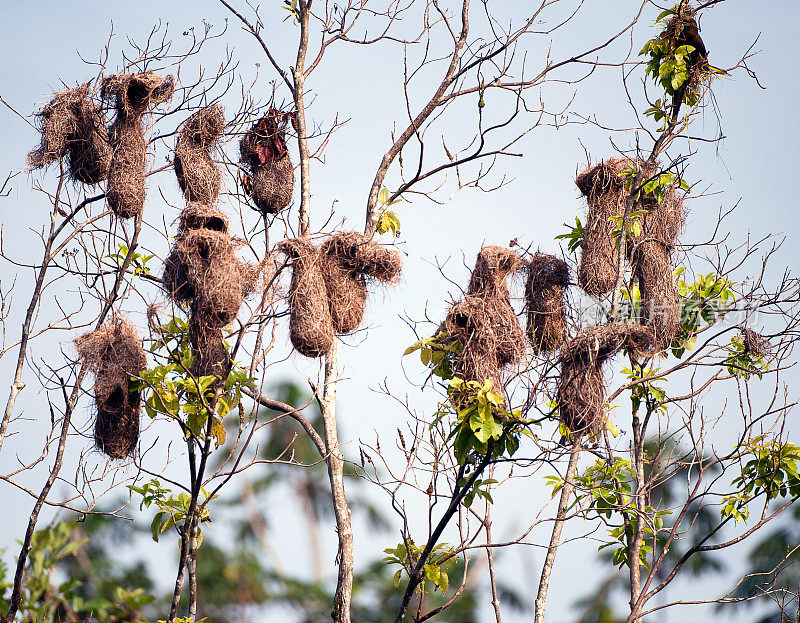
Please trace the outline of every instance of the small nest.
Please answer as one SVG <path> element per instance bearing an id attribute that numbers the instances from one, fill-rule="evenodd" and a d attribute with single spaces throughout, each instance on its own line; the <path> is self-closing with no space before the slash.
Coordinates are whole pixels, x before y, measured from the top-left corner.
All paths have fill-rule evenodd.
<path id="1" fill-rule="evenodd" d="M 196 377 L 209 376 L 215 376 L 222 380 L 226 379 L 232 369 L 232 360 L 223 340 L 222 329 L 216 326 L 215 319 L 206 317 L 202 309 L 193 309 L 189 319 L 188 334 L 193 353 L 193 363 L 191 371 Z"/>
<path id="2" fill-rule="evenodd" d="M 519 360 L 524 352 L 525 336 L 518 319 L 510 303 L 510 296 L 506 281 L 510 274 L 522 268 L 524 264 L 520 257 L 509 249 L 498 246 L 482 247 L 478 255 L 467 288 L 467 295 L 481 298 L 493 332 L 496 336 L 494 341 L 497 349 L 498 364 L 503 367 Z"/>
<path id="3" fill-rule="evenodd" d="M 240 162 L 249 170 L 250 174 L 245 189 L 253 200 L 256 206 L 264 215 L 276 214 L 288 206 L 291 201 L 294 185 L 294 172 L 286 145 L 285 134 L 285 121 L 288 115 L 273 109 L 269 114 L 255 123 L 240 141 Z"/>
<path id="4" fill-rule="evenodd" d="M 335 332 L 341 334 L 353 332 L 360 324 L 363 318 L 367 294 L 367 278 L 387 283 L 395 282 L 399 277 L 402 265 L 401 255 L 396 251 L 373 242 L 366 236 L 357 232 L 343 232 L 330 237 L 321 246 L 323 272 L 329 303 L 331 316 Z"/>
<path id="5" fill-rule="evenodd" d="M 758 357 L 765 357 L 771 352 L 772 348 L 770 342 L 759 333 L 746 327 L 741 327 L 740 330 L 741 337 L 746 353 L 750 353 Z"/>
<path id="6" fill-rule="evenodd" d="M 227 216 L 219 209 L 202 203 L 190 202 L 181 212 L 179 219 L 178 233 L 178 237 L 184 236 L 193 230 L 205 229 L 218 232 L 223 234 L 227 234 L 229 230 L 229 222 Z"/>
<path id="7" fill-rule="evenodd" d="M 88 82 L 82 86 L 56 93 L 51 101 L 37 113 L 41 135 L 40 145 L 28 154 L 28 165 L 30 169 L 42 168 L 58 160 L 69 154 L 69 176 L 75 181 L 87 184 L 95 184 L 106 178 L 111 157 L 111 149 L 101 107 L 91 100 Z"/>
<path id="8" fill-rule="evenodd" d="M 202 229 L 191 231 L 177 239 L 166 262 L 162 278 L 163 285 L 171 297 L 178 302 L 192 301 L 196 309 L 212 327 L 223 327 L 234 320 L 245 297 L 249 292 L 243 278 L 248 272 L 236 256 L 234 243 L 228 234 L 211 230 Z"/>
<path id="9" fill-rule="evenodd" d="M 219 168 L 213 161 L 211 154 L 217 147 L 225 124 L 222 106 L 216 104 L 197 111 L 185 121 L 179 133 L 174 152 L 174 167 L 180 188 L 189 202 L 198 202 L 210 205 L 217 200 L 221 186 L 221 174 Z"/>
<path id="10" fill-rule="evenodd" d="M 334 344 L 335 334 L 326 288 L 324 272 L 326 262 L 318 249 L 308 239 L 296 238 L 282 242 L 279 249 L 292 260 L 292 276 L 289 296 L 290 318 L 290 339 L 295 349 L 305 356 L 314 358 L 324 356 Z"/>
<path id="11" fill-rule="evenodd" d="M 565 314 L 564 291 L 569 285 L 569 269 L 564 261 L 554 256 L 538 253 L 530 261 L 525 291 L 527 314 L 527 334 L 535 352 L 545 352 L 558 350 L 567 339 L 567 331 L 565 323 Z"/>
<path id="12" fill-rule="evenodd" d="M 94 433 L 96 445 L 102 452 L 115 459 L 126 458 L 134 453 L 138 439 L 141 398 L 139 392 L 130 390 L 130 379 L 146 368 L 147 363 L 144 350 L 133 326 L 122 315 L 114 314 L 109 321 L 96 330 L 85 334 L 75 340 L 76 348 L 83 362 L 95 375 L 94 393 L 97 410 Z"/>
<path id="13" fill-rule="evenodd" d="M 557 403 L 561 422 L 575 435 L 598 434 L 604 426 L 606 414 L 605 403 L 605 387 L 602 370 L 603 362 L 620 350 L 624 350 L 637 359 L 651 354 L 654 347 L 653 333 L 647 328 L 631 323 L 613 323 L 593 327 L 582 332 L 564 346 L 559 359 L 561 368 L 558 384 Z"/>
<path id="14" fill-rule="evenodd" d="M 124 219 L 137 216 L 142 212 L 145 198 L 146 158 L 147 145 L 141 119 L 149 109 L 168 100 L 174 92 L 173 76 L 163 78 L 151 72 L 137 74 L 124 74 L 106 77 L 103 81 L 101 92 L 104 98 L 114 102 L 117 113 L 116 118 L 109 130 L 110 141 L 113 151 L 109 171 L 106 195 L 108 204 L 116 216 Z"/>

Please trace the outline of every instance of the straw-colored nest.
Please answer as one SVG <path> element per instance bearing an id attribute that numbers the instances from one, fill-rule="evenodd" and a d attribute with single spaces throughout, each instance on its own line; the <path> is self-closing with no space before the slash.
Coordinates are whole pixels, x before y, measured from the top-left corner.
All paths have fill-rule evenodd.
<path id="1" fill-rule="evenodd" d="M 536 253 L 528 265 L 528 276 L 525 289 L 527 316 L 527 334 L 535 352 L 545 352 L 558 350 L 567 339 L 567 331 L 565 321 L 565 304 L 564 300 L 565 290 L 569 285 L 569 269 L 564 261 L 552 255 Z"/>
<path id="2" fill-rule="evenodd" d="M 173 77 L 163 78 L 151 72 L 136 74 L 124 74 L 106 77 L 103 81 L 101 91 L 105 99 L 113 101 L 116 109 L 116 117 L 109 131 L 112 153 L 108 177 L 106 196 L 108 204 L 118 218 L 129 218 L 141 214 L 145 199 L 146 157 L 147 145 L 141 118 L 153 107 L 168 100 L 174 92 Z"/>
<path id="3" fill-rule="evenodd" d="M 28 165 L 30 169 L 40 168 L 69 155 L 69 176 L 75 181 L 87 184 L 95 184 L 106 178 L 111 157 L 111 149 L 102 109 L 99 105 L 92 101 L 88 83 L 81 86 L 56 93 L 51 101 L 36 114 L 41 135 L 40 146 L 28 153 Z"/>
<path id="4" fill-rule="evenodd" d="M 654 347 L 653 334 L 648 328 L 630 323 L 613 323 L 593 327 L 584 331 L 568 342 L 561 352 L 559 360 L 561 371 L 558 383 L 557 401 L 560 420 L 574 435 L 596 434 L 603 429 L 606 417 L 605 398 L 605 387 L 602 369 L 603 362 L 620 350 L 624 350 L 635 359 L 651 354 Z"/>
<path id="5" fill-rule="evenodd" d="M 250 171 L 248 191 L 256 206 L 264 215 L 277 213 L 287 207 L 291 201 L 294 185 L 294 170 L 287 150 L 283 122 L 279 121 L 281 114 L 272 110 L 271 113 L 254 124 L 240 141 L 240 163 Z"/>
<path id="6" fill-rule="evenodd" d="M 342 334 L 352 332 L 360 325 L 363 318 L 367 294 L 367 279 L 388 283 L 396 281 L 399 277 L 402 265 L 402 259 L 399 252 L 376 243 L 366 236 L 357 232 L 342 232 L 329 237 L 321 246 L 321 260 L 332 321 L 336 333 Z"/>
<path id="7" fill-rule="evenodd" d="M 290 319 L 290 339 L 295 349 L 306 357 L 320 357 L 326 354 L 334 344 L 335 334 L 325 282 L 324 269 L 325 261 L 318 247 L 314 246 L 307 238 L 296 238 L 282 242 L 279 249 L 291 259 L 292 267 L 292 276 L 289 297 Z"/>
<path id="8" fill-rule="evenodd" d="M 221 184 L 221 174 L 219 168 L 212 159 L 212 154 L 217 147 L 225 125 L 224 112 L 220 105 L 216 104 L 197 111 L 185 121 L 179 133 L 174 152 L 174 167 L 180 188 L 189 202 L 198 202 L 210 205 L 216 201 L 219 195 Z"/>
<path id="9" fill-rule="evenodd" d="M 126 458 L 134 453 L 138 439 L 141 400 L 139 392 L 130 390 L 130 379 L 146 368 L 147 363 L 144 350 L 133 326 L 122 315 L 114 314 L 106 323 L 96 330 L 85 334 L 75 340 L 76 348 L 83 362 L 95 375 L 94 393 L 97 410 L 94 434 L 97 447 L 109 456 L 117 459 Z"/>
<path id="10" fill-rule="evenodd" d="M 223 334 L 221 328 L 217 327 L 214 318 L 207 318 L 202 309 L 193 309 L 189 319 L 188 334 L 193 353 L 193 363 L 191 371 L 196 377 L 209 376 L 215 376 L 223 380 L 227 378 L 232 367 L 232 360 L 223 340 Z"/>
<path id="11" fill-rule="evenodd" d="M 181 212 L 179 219 L 178 233 L 178 237 L 184 236 L 189 232 L 193 230 L 205 229 L 225 234 L 229 233 L 229 222 L 225 213 L 218 208 L 196 202 L 190 202 Z"/>

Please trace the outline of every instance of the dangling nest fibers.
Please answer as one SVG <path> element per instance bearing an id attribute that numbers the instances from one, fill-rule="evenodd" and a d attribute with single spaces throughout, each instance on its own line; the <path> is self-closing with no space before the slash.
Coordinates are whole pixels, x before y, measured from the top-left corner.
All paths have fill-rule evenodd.
<path id="1" fill-rule="evenodd" d="M 145 176 L 147 144 L 141 120 L 149 109 L 170 99 L 174 92 L 173 76 L 163 78 L 152 72 L 134 74 L 122 74 L 108 77 L 103 80 L 101 93 L 105 99 L 115 102 L 116 117 L 108 132 L 113 150 L 109 171 L 106 195 L 109 206 L 118 218 L 128 218 L 139 215 L 143 209 L 145 197 Z"/>
<path id="2" fill-rule="evenodd" d="M 191 371 L 196 377 L 209 376 L 216 376 L 222 380 L 226 379 L 232 369 L 232 360 L 229 352 L 224 343 L 222 329 L 216 326 L 216 318 L 208 318 L 201 307 L 197 309 L 193 307 L 190 316 L 188 328 L 188 334 L 194 357 Z"/>
<path id="3" fill-rule="evenodd" d="M 181 212 L 179 218 L 178 237 L 184 236 L 193 230 L 205 229 L 225 234 L 229 233 L 229 222 L 225 213 L 217 208 L 197 202 L 190 202 Z"/>
<path id="4" fill-rule="evenodd" d="M 492 330 L 496 336 L 495 342 L 497 351 L 498 364 L 502 367 L 518 361 L 524 352 L 525 335 L 510 302 L 510 295 L 506 281 L 509 275 L 523 267 L 524 263 L 518 255 L 505 247 L 497 246 L 488 246 L 482 248 L 478 255 L 467 289 L 467 295 L 481 298 L 487 313 L 491 319 Z"/>
<path id="5" fill-rule="evenodd" d="M 371 241 L 368 237 L 357 232 L 342 232 L 329 237 L 321 246 L 323 272 L 333 325 L 336 333 L 341 334 L 352 332 L 359 326 L 363 318 L 367 294 L 367 277 L 385 283 L 392 283 L 399 278 L 402 265 L 402 259 L 400 253 Z"/>
<path id="6" fill-rule="evenodd" d="M 603 362 L 623 348 L 635 359 L 651 354 L 654 344 L 653 334 L 648 328 L 630 323 L 611 323 L 590 328 L 582 332 L 565 345 L 559 357 L 561 372 L 558 382 L 557 402 L 561 422 L 575 435 L 598 434 L 605 424 L 605 387 L 602 369 Z"/>
<path id="7" fill-rule="evenodd" d="M 565 314 L 564 291 L 569 285 L 569 269 L 564 261 L 552 255 L 536 253 L 528 266 L 528 276 L 525 288 L 527 315 L 527 334 L 535 352 L 545 352 L 558 350 L 567 339 L 567 331 L 565 323 Z"/>
<path id="8" fill-rule="evenodd" d="M 216 104 L 197 111 L 185 121 L 179 133 L 174 152 L 174 167 L 180 188 L 189 202 L 198 202 L 210 205 L 216 201 L 219 195 L 221 184 L 221 174 L 219 168 L 213 161 L 211 155 L 217 147 L 225 125 L 224 112 L 220 105 Z"/>
<path id="9" fill-rule="evenodd" d="M 292 275 L 289 298 L 290 316 L 290 339 L 295 349 L 306 357 L 321 357 L 331 349 L 335 338 L 335 334 L 325 282 L 324 270 L 326 262 L 318 248 L 305 238 L 296 238 L 282 242 L 279 249 L 292 260 Z"/>
<path id="10" fill-rule="evenodd" d="M 139 434 L 139 420 L 141 401 L 139 392 L 130 390 L 130 378 L 139 374 L 147 365 L 145 353 L 134 328 L 123 316 L 115 314 L 107 322 L 95 331 L 84 334 L 75 340 L 76 348 L 83 362 L 95 375 L 94 393 L 97 410 L 94 434 L 96 445 L 102 452 L 115 459 L 125 458 L 134 454 Z"/>
<path id="11" fill-rule="evenodd" d="M 41 135 L 40 146 L 28 154 L 28 165 L 30 169 L 41 168 L 70 154 L 68 170 L 72 180 L 87 184 L 95 184 L 106 178 L 111 158 L 111 149 L 101 106 L 91 100 L 88 82 L 82 86 L 56 93 L 51 101 L 37 113 Z"/>
<path id="12" fill-rule="evenodd" d="M 245 180 L 245 190 L 252 198 L 256 206 L 264 215 L 275 214 L 287 207 L 291 201 L 294 184 L 294 172 L 286 145 L 285 134 L 285 123 L 292 115 L 273 109 L 268 114 L 253 125 L 240 141 L 240 163 L 249 170 L 250 174 Z"/>
<path id="13" fill-rule="evenodd" d="M 746 327 L 741 327 L 740 332 L 746 353 L 751 353 L 758 357 L 763 357 L 769 354 L 771 350 L 771 345 L 768 339 L 764 338 L 762 335 L 755 331 Z"/>
<path id="14" fill-rule="evenodd" d="M 162 279 L 163 286 L 176 302 L 193 301 L 194 306 L 211 326 L 221 328 L 234 320 L 246 295 L 250 293 L 248 284 L 242 277 L 248 275 L 248 270 L 236 256 L 234 242 L 227 233 L 205 229 L 190 230 L 179 237 L 166 261 Z"/>

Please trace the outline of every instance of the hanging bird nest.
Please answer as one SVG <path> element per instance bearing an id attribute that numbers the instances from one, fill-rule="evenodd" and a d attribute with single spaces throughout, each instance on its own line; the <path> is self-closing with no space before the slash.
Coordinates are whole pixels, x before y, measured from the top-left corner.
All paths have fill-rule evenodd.
<path id="1" fill-rule="evenodd" d="M 101 106 L 92 101 L 88 83 L 78 87 L 60 92 L 36 114 L 41 135 L 40 146 L 28 154 L 28 167 L 33 169 L 44 167 L 69 155 L 69 173 L 72 180 L 87 184 L 95 184 L 106 178 L 111 157 L 111 149 Z"/>
<path id="2" fill-rule="evenodd" d="M 478 254 L 467 288 L 467 296 L 474 296 L 482 299 L 486 312 L 491 319 L 491 328 L 496 336 L 495 341 L 497 350 L 498 364 L 503 367 L 519 360 L 524 352 L 525 336 L 518 319 L 510 303 L 510 295 L 506 281 L 508 276 L 524 267 L 524 261 L 514 252 L 501 246 L 486 246 Z"/>
<path id="3" fill-rule="evenodd" d="M 147 145 L 141 118 L 153 107 L 170 99 L 174 92 L 173 76 L 163 78 L 152 72 L 135 74 L 122 74 L 108 77 L 103 80 L 101 92 L 105 99 L 113 102 L 116 109 L 116 117 L 108 132 L 113 152 L 110 164 L 106 194 L 108 204 L 116 216 L 124 219 L 139 215 L 143 209 L 145 197 L 146 157 Z"/>
<path id="4" fill-rule="evenodd" d="M 324 271 L 326 262 L 319 250 L 307 238 L 294 238 L 280 243 L 279 250 L 292 260 L 292 276 L 289 297 L 290 319 L 290 339 L 295 349 L 305 356 L 314 358 L 324 356 L 333 345 L 335 335 L 325 283 Z"/>
<path id="5" fill-rule="evenodd" d="M 670 251 L 659 242 L 648 241 L 638 244 L 633 260 L 634 266 L 634 273 L 639 283 L 642 318 L 643 322 L 652 329 L 658 351 L 668 349 L 681 329 L 681 307 L 679 294 L 675 285 Z"/>
<path id="6" fill-rule="evenodd" d="M 235 254 L 235 243 L 227 233 L 204 229 L 190 231 L 176 240 L 174 247 L 166 261 L 162 281 L 163 285 L 172 298 L 178 302 L 192 301 L 207 321 L 216 327 L 223 327 L 234 320 L 245 297 L 249 293 L 248 284 L 243 281 L 243 276 L 248 274 Z"/>
<path id="7" fill-rule="evenodd" d="M 229 222 L 226 214 L 217 208 L 197 202 L 190 202 L 181 212 L 179 219 L 178 233 L 178 237 L 184 236 L 189 232 L 193 230 L 205 229 L 225 234 L 229 232 Z"/>
<path id="8" fill-rule="evenodd" d="M 226 379 L 232 369 L 232 360 L 229 352 L 224 343 L 222 329 L 217 326 L 214 318 L 208 318 L 201 307 L 196 310 L 193 306 L 188 325 L 188 335 L 193 353 L 193 362 L 191 371 L 196 377 L 209 376 L 215 376 L 222 380 Z"/>
<path id="9" fill-rule="evenodd" d="M 97 448 L 114 459 L 126 458 L 134 453 L 139 435 L 139 420 L 141 405 L 140 392 L 130 390 L 130 379 L 146 368 L 147 363 L 144 350 L 133 326 L 122 315 L 114 314 L 106 323 L 96 330 L 85 334 L 75 340 L 76 348 L 83 362 L 95 375 L 94 391 L 97 414 L 95 422 L 94 436 Z"/>
<path id="10" fill-rule="evenodd" d="M 567 339 L 567 331 L 565 323 L 565 305 L 564 298 L 565 288 L 569 286 L 569 270 L 567 264 L 561 259 L 551 255 L 536 253 L 528 265 L 528 276 L 525 288 L 527 315 L 527 334 L 535 352 L 545 352 L 558 350 Z"/>
<path id="11" fill-rule="evenodd" d="M 605 424 L 605 387 L 602 369 L 603 362 L 620 350 L 624 350 L 635 359 L 650 355 L 654 346 L 653 333 L 647 328 L 633 323 L 612 323 L 593 327 L 582 332 L 566 344 L 559 358 L 561 373 L 558 382 L 557 402 L 560 420 L 574 435 L 598 434 Z"/>
<path id="12" fill-rule="evenodd" d="M 772 347 L 768 339 L 763 336 L 759 333 L 746 327 L 740 327 L 740 334 L 745 352 L 750 353 L 758 357 L 765 357 L 771 352 Z"/>
<path id="13" fill-rule="evenodd" d="M 182 126 L 177 139 L 174 154 L 174 167 L 180 188 L 189 202 L 198 202 L 210 205 L 216 201 L 219 195 L 221 184 L 221 174 L 218 166 L 214 163 L 211 155 L 217 147 L 225 125 L 224 112 L 220 105 L 216 104 L 199 110 L 189 117 Z"/>
<path id="14" fill-rule="evenodd" d="M 291 201 L 294 184 L 294 172 L 286 145 L 285 128 L 287 120 L 293 119 L 293 115 L 273 109 L 268 114 L 253 125 L 240 141 L 240 162 L 249 171 L 249 175 L 243 179 L 245 190 L 252 198 L 257 208 L 265 215 L 276 214 L 288 206 Z"/>
<path id="15" fill-rule="evenodd" d="M 368 237 L 357 232 L 342 232 L 329 237 L 321 246 L 321 259 L 332 321 L 336 333 L 342 334 L 354 331 L 360 324 L 363 318 L 367 294 L 367 279 L 388 283 L 395 282 L 399 277 L 402 265 L 402 259 L 400 253 L 374 242 Z"/>

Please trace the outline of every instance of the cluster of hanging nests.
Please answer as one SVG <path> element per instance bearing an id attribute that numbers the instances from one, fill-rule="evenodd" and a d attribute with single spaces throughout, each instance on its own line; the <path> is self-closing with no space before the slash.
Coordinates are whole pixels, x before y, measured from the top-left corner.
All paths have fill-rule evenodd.
<path id="1" fill-rule="evenodd" d="M 403 260 L 398 252 L 374 242 L 368 237 L 357 232 L 341 232 L 330 236 L 318 247 L 306 238 L 294 238 L 281 243 L 280 250 L 291 260 L 292 274 L 289 297 L 290 319 L 290 338 L 295 350 L 308 357 L 320 357 L 330 351 L 336 336 L 354 332 L 363 321 L 369 282 L 393 283 L 399 278 Z"/>
<path id="2" fill-rule="evenodd" d="M 28 154 L 28 164 L 31 169 L 41 168 L 68 156 L 68 174 L 73 181 L 88 184 L 96 184 L 107 179 L 106 194 L 108 205 L 117 217 L 124 219 L 140 215 L 144 206 L 147 144 L 143 123 L 144 116 L 156 106 L 169 100 L 174 92 L 174 82 L 171 76 L 164 78 L 152 72 L 107 76 L 101 83 L 100 98 L 116 108 L 116 118 L 107 129 L 102 105 L 96 102 L 89 83 L 57 93 L 37 114 L 41 137 L 39 146 Z"/>

